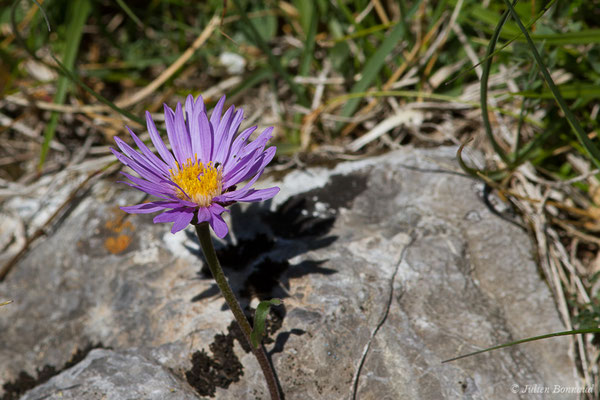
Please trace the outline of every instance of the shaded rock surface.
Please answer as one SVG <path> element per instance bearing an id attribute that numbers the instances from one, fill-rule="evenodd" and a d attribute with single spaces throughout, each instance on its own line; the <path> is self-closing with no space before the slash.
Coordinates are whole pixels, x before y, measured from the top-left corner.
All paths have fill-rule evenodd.
<path id="1" fill-rule="evenodd" d="M 279 297 L 285 304 L 271 312 L 266 347 L 274 362 L 287 399 L 474 399 L 545 398 L 553 395 L 513 393 L 515 385 L 575 386 L 578 382 L 567 338 L 555 338 L 442 364 L 442 360 L 492 345 L 564 329 L 549 291 L 536 269 L 531 241 L 522 229 L 488 210 L 482 198 L 482 185 L 458 173 L 454 147 L 431 150 L 405 149 L 367 160 L 339 164 L 332 170 L 318 168 L 291 172 L 279 184 L 283 191 L 270 203 L 231 207 L 231 234 L 216 247 L 232 286 L 249 312 L 261 299 Z M 260 370 L 241 338 L 203 262 L 192 228 L 172 236 L 166 224 L 153 225 L 151 215 L 125 216 L 116 206 L 139 203 L 144 195 L 107 179 L 97 183 L 50 236 L 36 243 L 0 286 L 0 299 L 14 299 L 14 303 L 0 309 L 0 378 L 5 399 L 16 398 L 28 389 L 25 399 L 62 398 L 269 398 Z M 32 199 L 15 199 L 5 204 L 3 212 L 17 216 Z M 100 342 L 106 348 L 93 350 L 73 366 L 68 363 L 76 352 Z"/>
<path id="2" fill-rule="evenodd" d="M 49 395 L 56 398 L 67 399 L 172 399 L 194 400 L 198 398 L 195 391 L 175 377 L 172 373 L 155 361 L 146 358 L 134 350 L 120 353 L 111 350 L 97 349 L 91 351 L 86 358 L 74 366 L 49 380 L 46 384 L 38 386 L 22 397 L 23 400 L 32 400 L 45 398 Z"/>

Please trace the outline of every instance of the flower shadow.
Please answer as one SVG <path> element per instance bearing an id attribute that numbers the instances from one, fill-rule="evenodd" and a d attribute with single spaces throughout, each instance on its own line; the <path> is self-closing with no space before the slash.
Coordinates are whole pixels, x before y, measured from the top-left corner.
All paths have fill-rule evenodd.
<path id="1" fill-rule="evenodd" d="M 328 235 L 335 221 L 335 213 L 315 213 L 315 204 L 305 197 L 297 196 L 290 199 L 271 212 L 271 201 L 252 204 L 244 209 L 237 204 L 231 207 L 231 234 L 222 242 L 215 243 L 217 255 L 233 289 L 244 309 L 255 298 L 259 300 L 269 299 L 274 297 L 283 298 L 289 297 L 290 280 L 310 274 L 319 274 L 330 275 L 337 271 L 321 266 L 328 260 L 306 260 L 293 265 L 289 261 L 300 254 L 329 246 L 336 240 L 338 236 Z M 200 279 L 213 279 L 199 247 L 186 246 L 188 250 L 203 260 L 204 264 L 198 274 Z M 199 301 L 219 295 L 219 288 L 213 283 L 210 287 L 192 298 L 193 302 Z M 197 242 L 195 234 L 185 231 L 191 241 Z"/>

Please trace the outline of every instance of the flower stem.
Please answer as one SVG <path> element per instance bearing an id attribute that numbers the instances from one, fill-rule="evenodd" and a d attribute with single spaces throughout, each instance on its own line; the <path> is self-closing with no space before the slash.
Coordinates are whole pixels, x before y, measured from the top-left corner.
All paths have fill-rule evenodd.
<path id="1" fill-rule="evenodd" d="M 210 234 L 209 225 L 206 221 L 195 226 L 198 237 L 207 262 L 213 276 L 218 286 L 242 331 L 248 344 L 256 357 L 266 379 L 270 394 L 272 400 L 279 400 L 281 399 L 274 371 L 267 357 L 262 344 L 255 349 L 250 340 L 252 329 L 239 304 L 231 288 L 228 283 L 217 257 Z"/>

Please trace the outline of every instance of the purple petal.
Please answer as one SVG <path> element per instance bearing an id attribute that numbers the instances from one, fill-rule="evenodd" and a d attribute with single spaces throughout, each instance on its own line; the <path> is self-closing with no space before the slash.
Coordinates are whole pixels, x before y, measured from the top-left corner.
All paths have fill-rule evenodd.
<path id="1" fill-rule="evenodd" d="M 196 109 L 197 107 L 199 111 L 205 111 L 204 101 L 201 95 L 198 95 L 198 96 L 195 101 L 194 106 Z"/>
<path id="2" fill-rule="evenodd" d="M 156 216 L 153 220 L 154 223 L 169 222 L 174 222 L 171 232 L 175 233 L 185 228 L 191 221 L 194 215 L 195 210 L 191 208 L 185 207 L 182 207 L 164 212 Z"/>
<path id="3" fill-rule="evenodd" d="M 222 112 L 222 111 L 226 98 L 224 94 L 217 103 L 214 108 L 211 115 L 210 122 L 212 126 L 214 131 L 216 131 L 219 125 L 219 122 L 221 118 Z"/>
<path id="4" fill-rule="evenodd" d="M 228 227 L 221 216 L 221 215 L 210 212 L 210 218 L 209 223 L 215 233 L 219 238 L 223 238 L 227 235 L 228 231 Z"/>
<path id="5" fill-rule="evenodd" d="M 264 147 L 272 137 L 273 127 L 268 127 L 254 140 L 246 146 L 239 152 L 239 156 L 242 157 L 252 152 L 256 149 Z"/>
<path id="6" fill-rule="evenodd" d="M 141 155 L 121 139 L 118 137 L 114 137 L 115 142 L 125 155 L 129 157 L 130 161 L 128 166 L 135 165 L 135 171 L 149 180 L 155 181 L 159 181 L 160 179 L 164 179 L 165 176 L 162 171 L 152 164 L 148 159 Z"/>
<path id="7" fill-rule="evenodd" d="M 255 188 L 251 190 L 246 194 L 236 199 L 236 201 L 243 202 L 255 202 L 267 200 L 272 198 L 279 193 L 280 189 L 279 187 L 270 187 L 272 188 L 260 189 L 256 190 Z"/>
<path id="8" fill-rule="evenodd" d="M 256 161 L 256 160 L 260 155 L 257 150 L 254 153 L 246 155 L 244 158 L 240 159 L 233 164 L 229 164 L 229 168 L 224 167 L 223 172 L 223 179 L 224 187 L 226 188 L 236 184 L 241 181 L 238 177 L 243 176 L 246 172 Z"/>
<path id="9" fill-rule="evenodd" d="M 155 125 L 150 113 L 146 110 L 146 122 L 149 133 L 154 146 L 162 158 L 167 164 L 171 169 L 176 167 L 175 159 L 171 153 L 167 148 L 161 138 Z"/>
<path id="10" fill-rule="evenodd" d="M 126 127 L 137 146 L 142 152 L 145 157 L 159 170 L 164 174 L 168 176 L 169 174 L 169 169 L 166 163 L 159 159 L 138 137 L 127 125 Z"/>
<path id="11" fill-rule="evenodd" d="M 232 105 L 226 112 L 218 127 L 215 131 L 214 138 L 214 143 L 215 143 L 212 156 L 212 161 L 221 161 L 217 156 L 217 154 L 220 154 L 225 139 L 226 139 L 232 120 L 232 115 L 235 109 Z"/>
<path id="12" fill-rule="evenodd" d="M 261 189 L 238 190 L 226 193 L 220 196 L 215 197 L 213 201 L 221 202 L 225 203 L 233 201 L 238 202 L 254 202 L 267 200 L 275 196 L 280 190 L 278 187 L 271 187 L 273 188 Z"/>
<path id="13" fill-rule="evenodd" d="M 211 216 L 211 215 L 210 211 L 206 208 L 199 208 L 198 210 L 197 217 L 197 221 L 198 223 L 205 222 L 209 221 Z"/>
<path id="14" fill-rule="evenodd" d="M 142 203 L 144 204 L 140 204 L 132 206 L 120 207 L 120 209 L 128 213 L 133 214 L 141 214 L 152 213 L 158 211 L 164 210 L 166 208 L 150 203 Z"/>
<path id="15" fill-rule="evenodd" d="M 177 137 L 179 143 L 180 151 L 186 161 L 193 158 L 189 131 L 188 131 L 184 117 L 182 108 L 181 103 L 177 103 L 177 106 L 174 119 Z"/>
<path id="16" fill-rule="evenodd" d="M 238 150 L 238 151 L 242 148 L 244 143 L 248 140 L 250 136 L 258 127 L 256 126 L 252 126 L 247 128 L 238 135 L 234 141 L 232 145 L 232 149 L 234 150 Z"/>
<path id="17" fill-rule="evenodd" d="M 173 225 L 171 231 L 173 234 L 183 229 L 188 225 L 189 225 L 194 216 L 194 213 L 184 212 L 186 213 L 181 213 L 177 219 L 175 220 Z"/>
<path id="18" fill-rule="evenodd" d="M 161 201 L 157 202 L 142 203 L 137 205 L 130 206 L 120 207 L 120 209 L 128 213 L 133 214 L 143 214 L 156 212 L 171 208 L 181 207 L 181 204 L 177 202 Z"/>
<path id="19" fill-rule="evenodd" d="M 132 176 L 124 172 L 120 173 L 125 176 L 133 182 L 133 183 L 125 181 L 119 181 L 146 193 L 154 196 L 172 201 L 178 202 L 179 206 L 186 205 L 184 206 L 196 207 L 196 204 L 192 202 L 178 198 L 176 189 L 183 191 L 178 185 L 168 180 L 163 180 L 159 183 L 155 183 L 143 180 L 144 179 Z"/>
<path id="20" fill-rule="evenodd" d="M 248 128 L 241 132 L 234 141 L 229 150 L 227 157 L 223 162 L 224 166 L 226 166 L 239 160 L 240 158 L 238 153 L 252 133 L 258 128 L 254 126 L 249 128 Z"/>
<path id="21" fill-rule="evenodd" d="M 267 164 L 271 161 L 274 156 L 276 151 L 276 147 L 272 147 L 259 154 L 259 150 L 257 150 L 253 153 L 248 155 L 242 160 L 230 171 L 224 174 L 223 181 L 223 186 L 225 189 L 244 181 L 258 173 L 262 174 L 262 172 Z"/>
<path id="22" fill-rule="evenodd" d="M 229 211 L 219 204 L 215 203 L 212 203 L 208 208 L 210 212 L 216 214 L 220 214 L 224 212 L 229 212 Z"/>
<path id="23" fill-rule="evenodd" d="M 170 180 L 163 180 L 162 183 L 164 183 L 164 184 L 172 187 L 174 191 L 174 192 L 178 192 L 174 189 L 177 189 L 183 193 L 188 199 L 191 199 L 191 197 L 187 194 L 183 188 L 182 188 L 176 183 Z"/>
<path id="24" fill-rule="evenodd" d="M 186 132 L 179 132 L 179 126 L 175 124 L 175 114 L 171 108 L 164 104 L 164 109 L 165 121 L 167 132 L 168 138 L 175 157 L 178 162 L 180 167 L 188 160 L 185 156 L 182 136 L 188 133 Z M 179 102 L 177 108 L 181 107 Z"/>
<path id="25" fill-rule="evenodd" d="M 172 201 L 156 201 L 130 206 L 120 207 L 120 209 L 128 213 L 135 214 L 146 213 L 150 213 L 167 209 L 171 209 L 178 208 L 182 207 L 182 202 Z"/>
<path id="26" fill-rule="evenodd" d="M 133 176 L 125 172 L 121 172 L 122 176 L 123 175 L 136 185 L 136 187 L 140 188 L 144 191 L 149 190 L 160 193 L 164 196 L 174 197 L 174 192 L 173 188 L 169 185 L 165 185 L 163 181 L 156 182 L 150 181 L 140 178 Z"/>
<path id="27" fill-rule="evenodd" d="M 225 134 L 222 138 L 220 146 L 216 152 L 213 156 L 215 161 L 221 162 L 223 164 L 226 162 L 229 156 L 234 138 L 243 119 L 243 110 L 239 109 L 238 110 L 233 117 L 230 126 Z"/>
<path id="28" fill-rule="evenodd" d="M 265 167 L 270 163 L 274 156 L 276 152 L 276 147 L 272 146 L 265 151 L 261 156 L 259 156 L 255 163 L 244 171 L 244 174 L 237 175 L 238 180 L 227 181 L 223 183 L 223 188 L 226 189 L 238 183 L 238 182 L 242 182 L 254 175 L 254 177 L 241 189 L 243 190 L 248 189 L 257 181 L 264 171 Z"/>
<path id="29" fill-rule="evenodd" d="M 161 193 L 152 191 L 148 191 L 131 183 L 123 181 L 117 181 L 117 183 L 123 183 L 135 189 L 151 195 L 158 198 L 168 201 L 169 200 L 173 200 L 169 197 L 168 197 Z"/>
<path id="30" fill-rule="evenodd" d="M 193 96 L 190 94 L 186 97 L 185 106 L 185 112 L 186 126 L 188 129 L 188 133 L 190 130 L 190 126 L 189 124 L 192 119 L 191 117 L 193 113 L 194 109 L 194 100 Z"/>
<path id="31" fill-rule="evenodd" d="M 212 160 L 211 158 L 213 143 L 213 129 L 207 118 L 206 113 L 202 112 L 199 116 L 199 120 L 198 120 L 200 131 L 199 135 L 200 137 L 200 151 L 198 155 L 201 162 L 205 163 Z"/>
<path id="32" fill-rule="evenodd" d="M 168 195 L 165 194 L 159 191 L 157 191 L 136 185 L 130 182 L 124 181 L 117 181 L 117 183 L 123 183 L 138 190 L 143 192 L 154 196 L 160 198 L 167 200 L 173 200 L 172 196 Z"/>
<path id="33" fill-rule="evenodd" d="M 201 154 L 202 142 L 199 118 L 200 114 L 205 112 L 204 104 L 201 96 L 199 96 L 194 106 L 192 111 L 188 113 L 188 107 L 186 102 L 187 121 L 189 128 L 190 140 L 193 156 L 196 156 L 202 159 Z"/>
<path id="34" fill-rule="evenodd" d="M 157 182 L 164 178 L 157 175 L 155 171 L 149 169 L 141 165 L 134 160 L 126 156 L 111 148 L 110 150 L 121 163 L 127 166 L 133 170 L 141 176 L 150 181 Z"/>

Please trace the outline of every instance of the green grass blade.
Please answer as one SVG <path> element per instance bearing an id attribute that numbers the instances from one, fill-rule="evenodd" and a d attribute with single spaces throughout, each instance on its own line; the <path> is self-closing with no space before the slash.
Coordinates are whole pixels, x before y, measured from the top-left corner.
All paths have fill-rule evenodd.
<path id="1" fill-rule="evenodd" d="M 392 23 L 375 25 L 352 33 L 335 39 L 332 42 L 337 43 L 344 42 L 349 40 L 356 39 L 371 35 L 376 32 L 387 29 L 396 23 L 390 22 Z"/>
<path id="2" fill-rule="evenodd" d="M 467 166 L 463 159 L 462 154 L 464 147 L 473 139 L 470 139 L 463 143 L 462 143 L 457 151 L 456 155 L 459 165 L 465 172 L 471 176 L 476 179 L 483 179 L 486 184 L 490 181 L 499 181 L 503 179 L 507 176 L 508 170 L 504 169 L 500 170 L 480 170 Z"/>
<path id="3" fill-rule="evenodd" d="M 315 42 L 315 38 L 317 31 L 318 14 L 313 10 L 311 8 L 310 24 L 308 29 L 306 32 L 306 39 L 302 56 L 302 58 L 299 70 L 299 76 L 307 76 L 310 71 L 310 67 L 314 56 Z"/>
<path id="4" fill-rule="evenodd" d="M 600 98 L 600 85 L 595 85 L 591 83 L 581 82 L 577 82 L 579 83 L 562 85 L 557 87 L 564 99 L 585 99 Z M 538 91 L 528 90 L 517 92 L 512 92 L 511 94 L 528 98 L 547 99 L 553 99 L 554 96 L 551 90 L 545 89 L 540 92 Z"/>
<path id="5" fill-rule="evenodd" d="M 232 97 L 246 90 L 251 88 L 268 79 L 272 78 L 272 72 L 270 68 L 266 67 L 260 69 L 252 74 L 244 78 L 241 84 L 236 87 L 229 92 L 228 97 Z"/>
<path id="6" fill-rule="evenodd" d="M 385 59 L 398 43 L 398 42 L 404 38 L 406 34 L 405 25 L 400 22 L 394 26 L 385 38 L 378 49 L 369 59 L 366 63 L 362 71 L 362 78 L 352 86 L 350 93 L 364 92 L 373 82 L 384 65 Z M 350 99 L 343 107 L 341 111 L 341 116 L 348 117 L 354 113 L 359 104 L 360 99 Z M 339 124 L 338 129 L 343 125 Z"/>
<path id="7" fill-rule="evenodd" d="M 330 100 L 326 103 L 327 107 L 332 107 L 343 102 L 353 99 L 361 99 L 367 97 L 391 97 L 414 98 L 418 98 L 436 100 L 450 102 L 454 102 L 467 105 L 474 107 L 480 107 L 480 102 L 464 100 L 453 96 L 421 91 L 399 90 L 390 90 L 386 91 L 377 91 L 361 92 L 341 95 Z M 518 119 L 519 114 L 499 107 L 488 107 L 489 109 Z M 526 122 L 540 128 L 544 127 L 544 125 L 538 121 L 529 117 L 525 117 Z"/>
<path id="8" fill-rule="evenodd" d="M 353 25 L 354 29 L 358 31 L 363 29 L 362 25 L 360 23 L 356 22 L 356 19 L 353 13 L 348 7 L 342 0 L 336 0 L 336 4 L 342 15 L 346 18 L 347 22 Z"/>
<path id="9" fill-rule="evenodd" d="M 501 17 L 489 43 L 486 54 L 486 60 L 482 67 L 482 73 L 480 85 L 480 98 L 482 119 L 486 134 L 494 150 L 507 165 L 510 165 L 510 160 L 504 151 L 495 139 L 489 118 L 487 102 L 487 95 L 488 91 L 487 87 L 493 58 L 489 57 L 493 52 L 500 35 L 502 29 L 507 20 L 509 15 L 508 11 L 505 11 Z"/>
<path id="10" fill-rule="evenodd" d="M 529 158 L 530 154 L 535 150 L 540 148 L 545 141 L 551 137 L 556 131 L 548 128 L 536 136 L 524 146 L 515 152 L 514 157 L 513 165 L 519 165 L 524 161 Z"/>
<path id="11" fill-rule="evenodd" d="M 519 115 L 517 126 L 517 131 L 515 137 L 515 141 L 511 156 L 512 163 L 515 164 L 517 158 L 520 153 L 521 143 L 522 131 L 524 124 L 527 111 L 527 107 L 528 99 L 523 99 L 520 110 Z"/>
<path id="12" fill-rule="evenodd" d="M 600 29 L 588 29 L 580 31 L 549 34 L 534 34 L 530 37 L 535 41 L 543 41 L 549 45 L 572 45 L 595 44 L 600 43 Z"/>
<path id="13" fill-rule="evenodd" d="M 294 0 L 292 4 L 296 7 L 298 14 L 298 18 L 301 27 L 305 36 L 307 36 L 311 28 L 310 27 L 315 14 L 318 14 L 318 10 L 316 6 L 315 2 L 308 1 L 304 0 Z"/>
<path id="14" fill-rule="evenodd" d="M 522 131 L 529 108 L 529 104 L 533 102 L 526 98 L 521 101 L 522 102 L 518 120 L 517 131 L 515 138 L 515 141 L 511 156 L 512 156 L 512 165 L 520 165 L 520 158 L 525 159 L 532 150 L 543 143 L 545 139 L 541 140 L 539 135 L 531 142 L 536 142 L 536 140 L 540 139 L 540 141 L 536 143 L 536 147 L 531 147 L 525 151 L 521 147 L 521 140 L 523 135 Z M 536 83 L 535 78 L 537 74 L 534 68 L 530 68 L 530 69 L 526 83 L 526 90 L 535 86 Z"/>
<path id="15" fill-rule="evenodd" d="M 481 172 L 478 169 L 469 167 L 464 161 L 462 157 L 462 153 L 464 148 L 472 139 L 469 139 L 469 140 L 461 144 L 458 150 L 457 151 L 457 157 L 456 157 L 460 167 L 468 174 L 472 177 L 478 179 Z"/>
<path id="16" fill-rule="evenodd" d="M 499 19 L 497 12 L 481 5 L 473 5 L 470 9 L 469 14 L 477 21 L 488 27 L 496 25 L 497 26 L 504 18 L 503 14 Z M 504 31 L 501 35 L 505 37 L 512 36 L 519 36 L 519 32 L 518 28 L 515 24 L 508 21 L 503 24 L 503 31 Z"/>
<path id="17" fill-rule="evenodd" d="M 504 0 L 513 18 L 525 37 L 537 64 L 549 88 L 553 94 L 556 101 L 563 112 L 575 134 L 596 166 L 600 168 L 600 151 L 592 142 L 582 128 L 577 119 L 571 111 L 560 92 L 554 83 L 549 72 L 539 54 L 536 47 L 526 29 L 523 25 L 509 0 Z"/>
<path id="18" fill-rule="evenodd" d="M 258 47 L 267 55 L 269 64 L 273 70 L 283 78 L 297 97 L 300 104 L 306 107 L 310 104 L 303 89 L 297 84 L 293 80 L 289 74 L 285 70 L 279 61 L 279 60 L 272 52 L 269 46 L 267 45 L 246 14 L 243 10 L 243 8 L 238 0 L 234 0 L 234 2 L 239 11 L 239 15 L 243 24 L 243 28 L 249 35 Z"/>
<path id="19" fill-rule="evenodd" d="M 59 70 L 65 77 L 81 87 L 98 100 L 120 114 L 138 123 L 143 126 L 145 126 L 145 120 L 140 118 L 121 108 L 120 108 L 110 101 L 89 87 L 82 81 L 71 71 L 64 64 L 60 62 L 57 58 L 53 57 L 59 68 Z M 156 127 L 160 130 L 162 128 Z"/>
<path id="20" fill-rule="evenodd" d="M 589 329 L 581 329 L 569 331 L 558 332 L 524 339 L 511 342 L 470 353 L 442 361 L 442 363 L 450 362 L 476 355 L 491 351 L 508 347 L 529 342 L 545 339 L 555 337 L 579 334 L 600 333 L 600 328 L 591 328 Z"/>
<path id="21" fill-rule="evenodd" d="M 514 36 L 501 46 L 492 53 L 476 64 L 471 66 L 464 70 L 455 77 L 447 81 L 446 84 L 449 84 L 456 80 L 462 77 L 482 64 L 489 59 L 501 52 L 515 41 L 519 40 L 523 33 L 519 32 Z M 557 0 L 552 0 L 527 24 L 527 28 L 529 28 L 535 24 L 551 7 Z"/>
<path id="22" fill-rule="evenodd" d="M 63 63 L 67 69 L 72 69 L 74 64 L 83 31 L 84 25 L 91 11 L 91 5 L 90 0 L 81 0 L 76 2 L 74 1 L 69 3 L 69 7 L 67 12 L 69 23 L 67 30 L 67 44 L 63 53 Z M 50 142 L 54 137 L 59 115 L 57 112 L 53 112 L 44 132 L 44 140 L 42 145 L 38 169 L 42 168 L 50 146 Z M 65 100 L 69 81 L 66 76 L 59 77 L 54 98 L 54 103 L 59 104 L 63 104 Z"/>
<path id="23" fill-rule="evenodd" d="M 121 0 L 115 0 L 118 4 L 123 10 L 139 27 L 143 29 L 144 25 L 141 20 L 137 17 L 126 3 L 125 1 Z"/>

